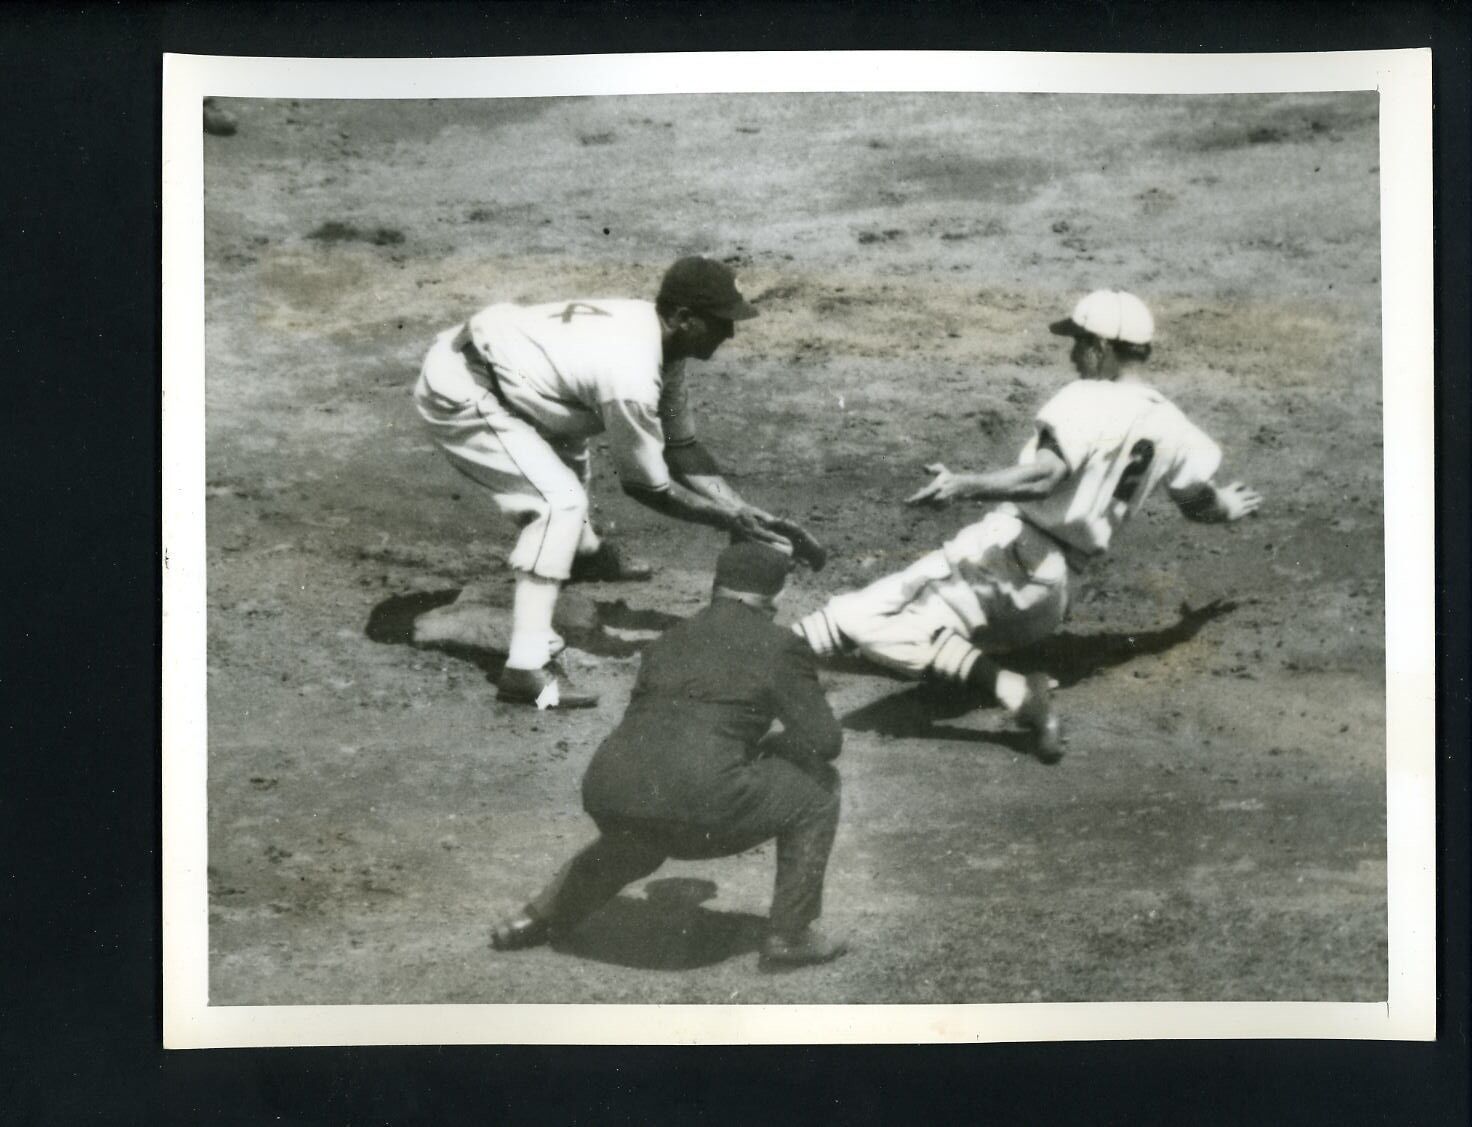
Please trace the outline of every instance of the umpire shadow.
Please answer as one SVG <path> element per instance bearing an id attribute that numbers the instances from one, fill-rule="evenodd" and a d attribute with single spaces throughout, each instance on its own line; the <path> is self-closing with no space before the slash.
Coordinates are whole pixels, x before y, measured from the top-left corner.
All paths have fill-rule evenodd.
<path id="1" fill-rule="evenodd" d="M 717 911 L 701 905 L 716 895 L 717 885 L 710 880 L 678 877 L 647 882 L 643 899 L 622 894 L 604 906 L 572 935 L 553 944 L 557 951 L 592 961 L 639 969 L 662 970 L 685 970 L 714 965 L 757 950 L 767 931 L 767 918 L 745 913 Z"/>
<path id="2" fill-rule="evenodd" d="M 1024 673 L 1045 672 L 1057 680 L 1060 687 L 1070 687 L 1103 670 L 1125 664 L 1134 658 L 1160 654 L 1194 637 L 1209 622 L 1235 610 L 1236 602 L 1216 601 L 1194 610 L 1183 606 L 1178 622 L 1158 630 L 1133 633 L 1107 632 L 1085 635 L 1058 633 L 1038 645 L 1005 657 L 1006 667 Z M 841 722 L 846 729 L 890 736 L 994 744 L 1022 753 L 1031 753 L 1035 742 L 1031 733 L 1011 730 L 990 731 L 940 724 L 996 703 L 990 694 L 968 688 L 926 683 L 883 697 L 846 714 Z"/>
<path id="3" fill-rule="evenodd" d="M 462 590 L 453 588 L 390 596 L 373 607 L 365 627 L 365 637 L 382 644 L 409 645 L 438 651 L 476 666 L 492 680 L 498 679 L 506 660 L 506 654 L 497 649 L 446 640 L 415 644 L 414 629 L 416 620 L 425 613 L 455 603 Z M 608 632 L 609 628 L 660 633 L 683 620 L 680 616 L 660 611 L 630 608 L 623 599 L 592 602 L 594 613 L 591 622 L 555 621 L 568 646 L 599 657 L 627 657 L 642 651 L 649 639 L 627 639 Z M 510 610 L 506 610 L 508 634 Z"/>

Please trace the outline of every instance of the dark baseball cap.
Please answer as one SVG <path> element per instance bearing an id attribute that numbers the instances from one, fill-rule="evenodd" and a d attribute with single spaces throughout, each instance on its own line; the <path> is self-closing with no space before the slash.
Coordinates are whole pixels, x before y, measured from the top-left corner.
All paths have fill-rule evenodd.
<path id="1" fill-rule="evenodd" d="M 670 305 L 685 307 L 732 321 L 749 319 L 758 316 L 758 311 L 748 303 L 737 287 L 734 272 L 725 264 L 700 256 L 688 256 L 677 260 L 664 275 L 658 293 L 659 300 Z"/>

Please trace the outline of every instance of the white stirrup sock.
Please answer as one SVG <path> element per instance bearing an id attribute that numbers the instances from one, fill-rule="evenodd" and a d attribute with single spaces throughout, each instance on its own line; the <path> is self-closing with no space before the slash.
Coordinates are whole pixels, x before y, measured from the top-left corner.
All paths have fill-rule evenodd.
<path id="1" fill-rule="evenodd" d="M 984 655 L 982 651 L 961 635 L 948 630 L 931 661 L 931 670 L 946 680 L 961 684 L 969 683 L 974 673 L 978 678 L 978 687 L 989 688 L 1000 704 L 1009 711 L 1015 713 L 1025 701 L 1028 693 L 1026 678 L 1021 674 L 998 667 Z M 993 679 L 990 674 L 991 669 L 996 671 Z"/>
<path id="2" fill-rule="evenodd" d="M 994 692 L 999 703 L 1010 712 L 1015 713 L 1023 704 L 1027 695 L 1027 682 L 1023 675 L 1012 671 L 1002 670 L 997 674 Z"/>
<path id="3" fill-rule="evenodd" d="M 506 664 L 508 668 L 527 670 L 542 669 L 560 647 L 561 640 L 552 627 L 553 615 L 561 585 L 560 581 L 518 572 L 513 601 L 511 640 Z"/>
<path id="4" fill-rule="evenodd" d="M 791 626 L 792 631 L 803 639 L 812 651 L 820 657 L 830 657 L 848 650 L 850 646 L 848 639 L 843 636 L 828 614 L 827 609 L 823 608 L 800 619 Z"/>
<path id="5" fill-rule="evenodd" d="M 947 630 L 931 661 L 931 667 L 938 676 L 957 685 L 966 683 L 976 662 L 982 655 L 980 650 L 960 634 Z"/>

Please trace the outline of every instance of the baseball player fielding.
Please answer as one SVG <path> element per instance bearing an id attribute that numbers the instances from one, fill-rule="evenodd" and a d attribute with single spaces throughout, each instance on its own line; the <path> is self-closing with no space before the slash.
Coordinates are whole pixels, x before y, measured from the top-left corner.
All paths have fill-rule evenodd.
<path id="1" fill-rule="evenodd" d="M 494 506 L 519 529 L 508 562 L 516 577 L 508 658 L 498 684 L 500 700 L 549 708 L 592 707 L 598 698 L 568 685 L 553 662 L 565 643 L 552 624 L 561 585 L 574 580 L 624 581 L 649 579 L 650 567 L 627 559 L 597 532 L 589 519 L 590 437 L 605 433 L 622 487 L 629 496 L 667 517 L 726 530 L 736 539 L 764 542 L 791 553 L 794 540 L 771 526 L 780 518 L 745 501 L 725 480 L 715 459 L 697 439 L 686 390 L 686 360 L 708 360 L 735 332 L 735 323 L 758 316 L 726 265 L 699 256 L 679 259 L 665 273 L 655 301 L 585 298 L 534 305 L 493 304 L 440 334 L 424 360 L 413 398 L 429 432 L 454 467 L 486 490 Z"/>

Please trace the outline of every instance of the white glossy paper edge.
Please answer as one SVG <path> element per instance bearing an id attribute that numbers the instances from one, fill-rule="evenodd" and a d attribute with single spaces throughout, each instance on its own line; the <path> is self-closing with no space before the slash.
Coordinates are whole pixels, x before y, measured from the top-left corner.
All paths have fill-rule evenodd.
<path id="1" fill-rule="evenodd" d="M 319 59 L 165 56 L 163 115 L 163 743 L 163 1035 L 169 1048 L 268 1046 L 515 1043 L 538 1044 L 925 1043 L 1205 1038 L 1435 1039 L 1435 836 L 1433 323 L 1431 53 L 1421 50 L 1262 55 L 1149 55 L 931 52 L 737 53 L 411 60 Z M 206 758 L 206 603 L 202 97 L 209 96 L 300 98 L 445 98 L 676 93 L 867 91 L 1170 93 L 1379 91 L 1384 419 L 1386 590 L 1388 925 L 1389 977 L 1386 1003 L 1248 1002 L 890 1005 L 452 1005 L 212 1006 L 208 1004 Z"/>

